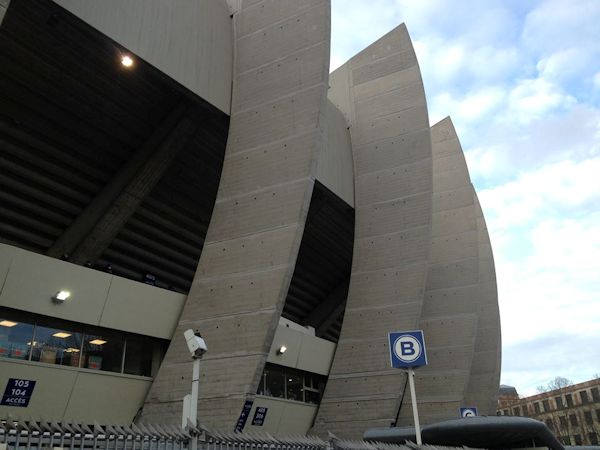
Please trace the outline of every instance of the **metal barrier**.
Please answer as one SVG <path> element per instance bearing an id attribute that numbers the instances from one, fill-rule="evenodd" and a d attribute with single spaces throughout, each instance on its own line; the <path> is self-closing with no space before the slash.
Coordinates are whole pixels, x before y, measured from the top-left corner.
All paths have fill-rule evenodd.
<path id="1" fill-rule="evenodd" d="M 174 426 L 153 424 L 109 425 L 100 425 L 96 422 L 92 425 L 70 422 L 54 422 L 13 420 L 0 420 L 0 450 L 50 450 L 54 449 L 69 450 L 190 450 L 191 439 L 198 439 L 197 450 L 402 450 L 433 449 L 440 448 L 426 445 L 418 446 L 414 444 L 401 445 L 385 443 L 343 440 L 331 435 L 328 441 L 312 436 L 294 436 L 276 437 L 266 434 L 227 433 L 205 430 L 195 430 L 198 436 L 193 436 Z"/>
<path id="2" fill-rule="evenodd" d="M 42 450 L 59 448 L 73 450 L 187 450 L 190 436 L 173 427 L 154 425 L 108 425 L 102 426 L 96 423 L 92 426 L 70 422 L 54 422 L 18 421 L 6 420 L 0 422 L 0 450 Z"/>

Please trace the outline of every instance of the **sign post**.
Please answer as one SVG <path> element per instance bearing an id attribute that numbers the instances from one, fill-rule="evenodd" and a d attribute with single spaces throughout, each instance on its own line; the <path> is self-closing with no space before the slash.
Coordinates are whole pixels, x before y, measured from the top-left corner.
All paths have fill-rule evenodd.
<path id="1" fill-rule="evenodd" d="M 417 444 L 422 445 L 420 426 L 418 413 L 414 380 L 414 368 L 427 365 L 427 359 L 423 334 L 422 330 L 414 330 L 416 331 L 396 332 L 390 332 L 388 336 L 390 351 L 390 358 L 392 367 L 397 368 L 407 369 L 407 373 L 410 389 Z"/>

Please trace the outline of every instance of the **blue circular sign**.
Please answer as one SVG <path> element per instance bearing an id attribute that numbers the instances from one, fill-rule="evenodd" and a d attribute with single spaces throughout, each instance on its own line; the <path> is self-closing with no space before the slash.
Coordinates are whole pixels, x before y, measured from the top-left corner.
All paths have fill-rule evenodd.
<path id="1" fill-rule="evenodd" d="M 418 339 L 411 335 L 407 334 L 399 336 L 394 342 L 393 347 L 394 355 L 402 362 L 407 363 L 411 363 L 417 360 L 421 356 L 422 352 L 422 347 Z"/>

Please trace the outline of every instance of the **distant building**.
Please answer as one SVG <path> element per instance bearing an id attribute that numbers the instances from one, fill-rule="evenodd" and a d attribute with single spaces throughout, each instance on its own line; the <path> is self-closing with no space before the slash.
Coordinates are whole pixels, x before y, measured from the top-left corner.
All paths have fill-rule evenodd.
<path id="1" fill-rule="evenodd" d="M 517 391 L 515 387 L 506 385 L 500 385 L 498 396 L 498 409 L 502 409 L 507 406 L 519 400 L 519 396 Z"/>
<path id="2" fill-rule="evenodd" d="M 504 415 L 529 417 L 543 421 L 555 434 L 562 443 L 569 445 L 598 445 L 600 432 L 600 377 L 596 379 L 555 390 L 520 399 L 516 398 L 511 402 L 502 390 L 508 386 L 501 386 L 498 403 L 498 415 Z"/>

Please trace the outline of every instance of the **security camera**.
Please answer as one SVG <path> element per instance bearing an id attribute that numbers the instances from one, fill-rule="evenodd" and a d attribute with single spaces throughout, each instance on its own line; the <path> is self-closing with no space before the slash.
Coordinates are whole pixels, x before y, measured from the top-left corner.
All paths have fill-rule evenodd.
<path id="1" fill-rule="evenodd" d="M 188 329 L 184 333 L 184 335 L 188 348 L 193 359 L 200 359 L 207 351 L 207 346 L 204 340 L 200 334 L 197 330 Z"/>

